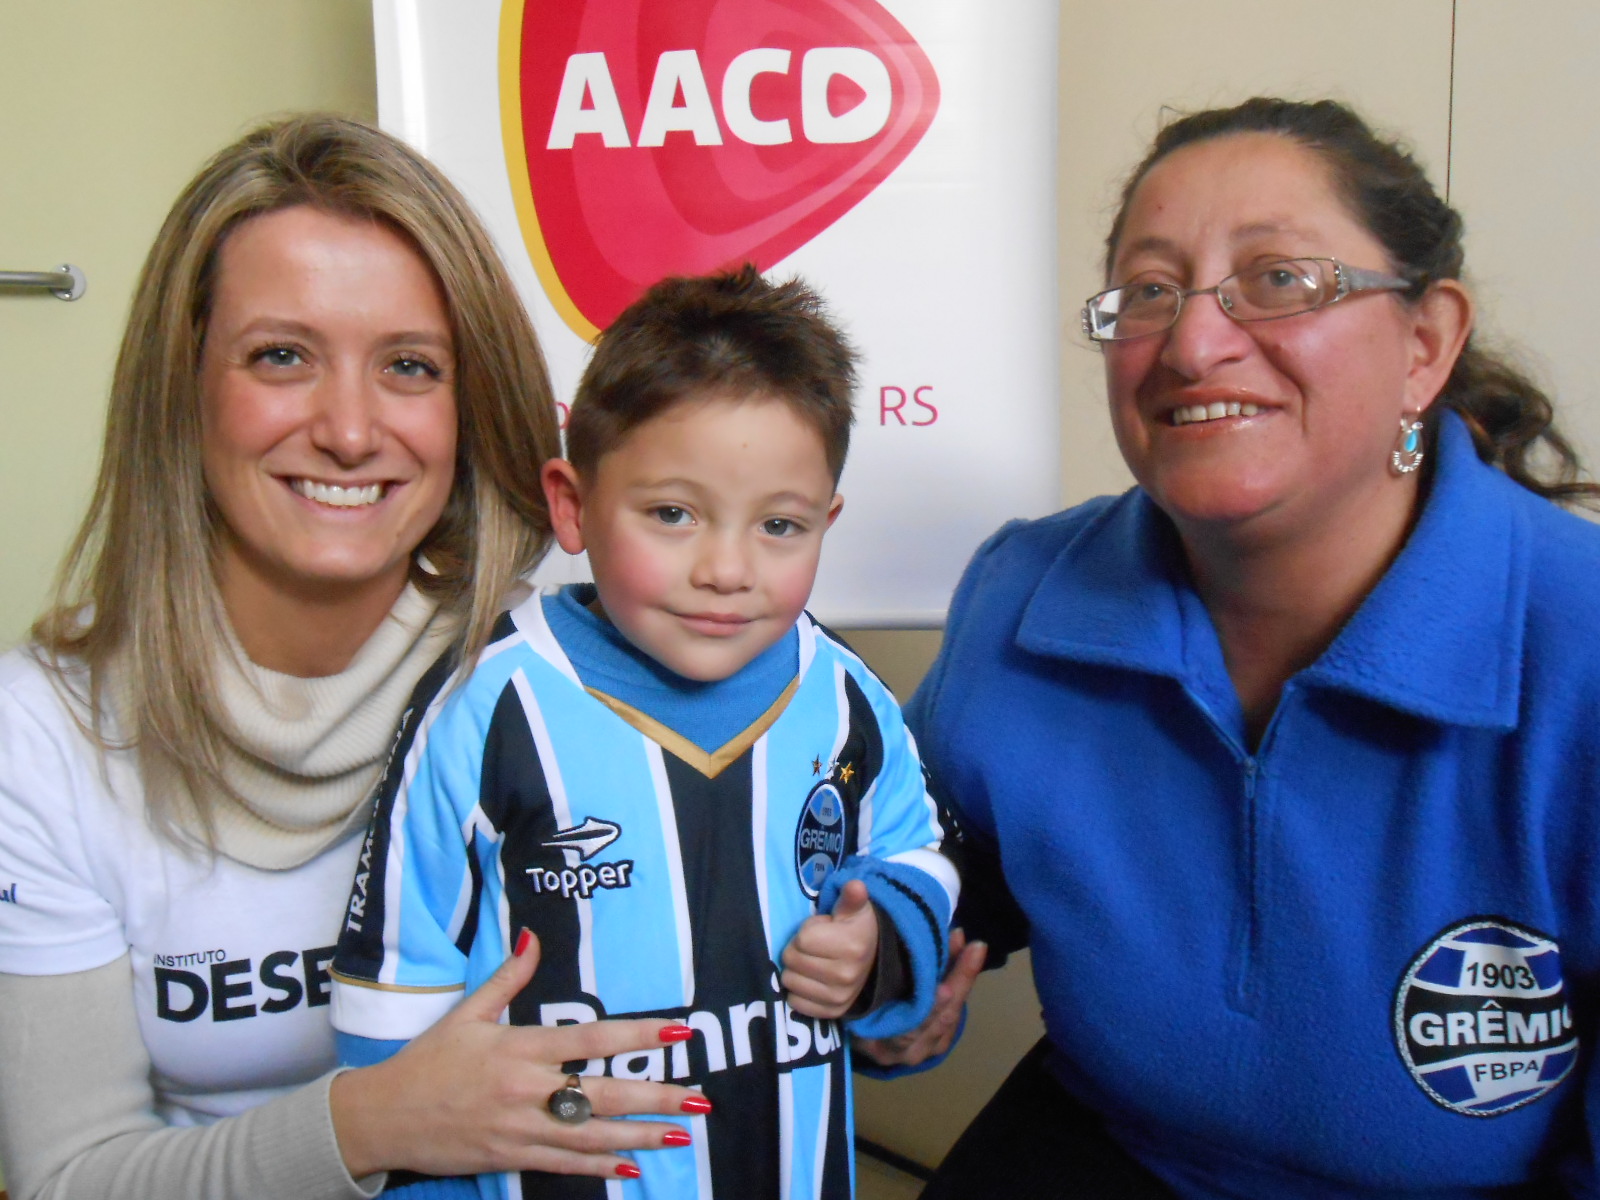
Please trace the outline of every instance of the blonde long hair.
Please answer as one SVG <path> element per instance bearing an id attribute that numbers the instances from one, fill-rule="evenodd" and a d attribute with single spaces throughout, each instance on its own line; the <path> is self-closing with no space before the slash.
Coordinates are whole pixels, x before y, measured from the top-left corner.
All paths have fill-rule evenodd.
<path id="1" fill-rule="evenodd" d="M 395 138 L 360 122 L 329 114 L 306 114 L 262 126 L 216 155 L 181 194 L 160 230 L 138 280 L 112 383 L 99 477 L 87 514 L 61 566 L 51 606 L 32 628 L 36 655 L 59 676 L 88 667 L 88 732 L 106 748 L 109 668 L 115 662 L 117 706 L 126 709 L 117 746 L 135 745 L 143 770 L 174 768 L 189 798 L 227 787 L 219 767 L 227 722 L 207 700 L 224 616 L 212 569 L 220 518 L 210 502 L 202 471 L 198 365 L 214 288 L 219 249 L 231 231 L 254 216 L 303 204 L 383 222 L 405 235 L 433 269 L 444 293 L 455 345 L 458 448 L 454 484 L 441 518 L 419 547 L 431 570 L 413 566 L 412 581 L 456 619 L 461 654 L 471 657 L 486 643 L 505 594 L 545 553 L 551 532 L 538 467 L 559 448 L 553 396 L 537 338 L 491 241 L 462 195 L 432 165 Z M 159 824 L 179 818 L 165 789 L 149 789 L 148 804 Z M 209 813 L 197 808 L 193 815 L 208 829 Z"/>

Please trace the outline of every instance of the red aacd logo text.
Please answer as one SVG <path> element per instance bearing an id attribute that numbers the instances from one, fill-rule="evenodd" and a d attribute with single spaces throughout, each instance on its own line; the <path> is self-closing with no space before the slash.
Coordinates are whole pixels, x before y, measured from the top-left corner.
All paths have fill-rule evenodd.
<path id="1" fill-rule="evenodd" d="M 939 91 L 931 63 L 903 27 L 874 0 L 583 0 L 560 3 L 507 0 L 503 55 L 509 167 L 531 253 L 555 305 L 580 334 L 592 336 L 651 283 L 668 274 L 695 274 L 750 260 L 765 269 L 827 229 L 886 178 L 920 140 L 937 110 Z"/>

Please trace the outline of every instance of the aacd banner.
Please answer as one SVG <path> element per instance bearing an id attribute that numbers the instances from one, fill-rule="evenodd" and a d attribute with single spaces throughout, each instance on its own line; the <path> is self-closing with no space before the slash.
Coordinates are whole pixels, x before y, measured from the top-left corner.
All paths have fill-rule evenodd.
<path id="1" fill-rule="evenodd" d="M 656 279 L 752 262 L 776 278 L 799 273 L 821 292 L 864 355 L 854 442 L 841 486 L 846 508 L 829 536 L 812 611 L 844 625 L 938 625 L 959 571 L 979 541 L 1005 519 L 1048 512 L 1058 499 L 1058 408 L 1054 214 L 1056 3 L 1045 0 L 501 0 L 375 0 L 381 121 L 443 166 L 488 220 L 529 304 L 563 402 L 571 395 L 595 334 Z M 545 568 L 551 578 L 577 577 L 568 563 Z"/>

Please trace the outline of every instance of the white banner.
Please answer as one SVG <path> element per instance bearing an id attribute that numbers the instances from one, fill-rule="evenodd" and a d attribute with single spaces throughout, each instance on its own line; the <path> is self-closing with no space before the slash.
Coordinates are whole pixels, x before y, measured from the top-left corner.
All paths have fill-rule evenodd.
<path id="1" fill-rule="evenodd" d="M 863 354 L 855 436 L 840 490 L 847 502 L 828 539 L 811 608 L 826 622 L 848 626 L 939 626 L 960 570 L 979 541 L 1006 519 L 1053 511 L 1059 496 L 1059 407 L 1055 232 L 1056 0 L 574 0 L 374 0 L 381 122 L 441 165 L 471 199 L 494 233 L 536 323 L 561 400 L 571 397 L 595 332 L 654 280 L 751 261 L 777 279 L 798 272 L 822 294 Z M 544 578 L 583 578 L 571 560 L 547 563 Z"/>

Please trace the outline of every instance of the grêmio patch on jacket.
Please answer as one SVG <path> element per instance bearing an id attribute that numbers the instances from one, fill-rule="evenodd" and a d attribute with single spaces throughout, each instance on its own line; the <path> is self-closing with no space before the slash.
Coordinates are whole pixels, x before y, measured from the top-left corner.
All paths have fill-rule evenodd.
<path id="1" fill-rule="evenodd" d="M 1579 1048 L 1568 1001 L 1558 944 L 1549 937 L 1499 916 L 1478 916 L 1455 923 L 1435 936 L 1411 961 L 1397 988 L 1393 1013 L 1396 1048 L 1413 1079 L 1434 1102 L 1452 1111 L 1477 1118 L 1497 1116 L 1534 1101 L 1558 1085 L 1572 1070 Z"/>

